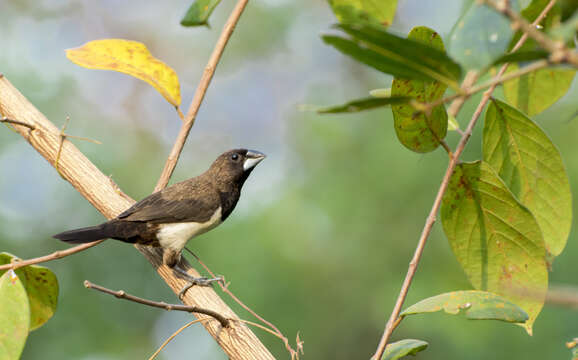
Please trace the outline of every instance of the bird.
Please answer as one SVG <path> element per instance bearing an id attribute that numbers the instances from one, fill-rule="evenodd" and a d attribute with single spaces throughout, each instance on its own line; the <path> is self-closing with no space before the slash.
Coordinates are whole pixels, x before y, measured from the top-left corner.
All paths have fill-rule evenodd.
<path id="1" fill-rule="evenodd" d="M 184 181 L 176 183 L 162 190 L 148 196 L 136 203 L 116 217 L 99 225 L 70 230 L 52 236 L 55 238 L 71 244 L 85 243 L 103 239 L 114 239 L 129 243 L 134 243 L 163 248 L 163 263 L 189 281 L 178 296 L 181 297 L 187 289 L 194 285 L 208 285 L 222 278 L 209 279 L 200 277 L 194 277 L 178 266 L 182 251 L 189 240 L 218 226 L 230 216 L 240 197 L 242 187 L 253 170 L 266 156 L 259 151 L 243 149 L 233 149 L 221 154 L 204 173 Z"/>

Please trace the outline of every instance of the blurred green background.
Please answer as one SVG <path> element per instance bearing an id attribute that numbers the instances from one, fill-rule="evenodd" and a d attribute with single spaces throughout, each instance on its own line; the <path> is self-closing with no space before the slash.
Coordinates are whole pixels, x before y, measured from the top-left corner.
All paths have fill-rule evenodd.
<path id="1" fill-rule="evenodd" d="M 442 149 L 427 155 L 414 154 L 399 145 L 393 130 L 391 112 L 387 109 L 353 115 L 323 116 L 299 110 L 304 104 L 328 105 L 367 95 L 369 89 L 389 86 L 392 78 L 355 63 L 322 43 L 319 37 L 335 20 L 325 0 L 251 0 L 218 69 L 173 178 L 173 183 L 201 173 L 221 151 L 240 146 L 261 150 L 269 156 L 250 177 L 236 210 L 225 224 L 188 244 L 216 273 L 225 275 L 233 292 L 293 340 L 298 332 L 304 343 L 305 359 L 367 359 L 372 355 L 390 313 L 448 160 Z M 83 69 L 66 60 L 64 50 L 98 38 L 124 38 L 144 42 L 153 54 L 172 66 L 179 74 L 186 108 L 233 1 L 223 1 L 210 20 L 212 28 L 185 29 L 178 24 L 191 1 L 183 0 L 166 2 L 114 1 L 0 0 L 0 71 L 52 121 L 60 126 L 70 116 L 69 133 L 101 140 L 103 146 L 75 140 L 76 145 L 129 195 L 138 200 L 152 191 L 181 123 L 171 106 L 147 84 L 122 74 Z M 126 302 L 83 288 L 83 279 L 154 300 L 178 301 L 147 261 L 130 246 L 110 240 L 97 248 L 48 264 L 60 280 L 60 296 L 57 313 L 46 325 L 30 334 L 22 359 L 146 359 L 173 332 L 191 319 L 188 314 L 167 312 Z M 49 236 L 64 230 L 100 222 L 104 219 L 20 137 L 3 126 L 0 131 L 0 249 L 26 259 L 67 247 Z M 563 343 L 578 335 L 578 311 L 547 304 L 535 324 L 534 337 L 527 336 L 521 327 L 498 322 L 476 322 L 442 314 L 424 315 L 406 319 L 392 337 L 426 339 L 431 346 L 417 357 L 439 359 L 567 359 L 570 355 Z M 443 292 L 471 288 L 450 249 L 439 224 L 435 225 L 406 304 Z M 578 171 L 576 103 L 578 92 L 576 81 L 564 99 L 535 118 L 561 150 L 573 188 L 578 190 Z M 427 25 L 441 33 L 448 47 L 451 30 L 464 4 L 460 1 L 400 0 L 392 30 L 404 34 L 415 25 Z M 226 359 L 225 355 L 201 327 L 189 327 L 164 350 L 159 358 Z M 563 253 L 553 264 L 550 284 L 578 286 L 576 263 L 578 247 L 574 230 Z M 288 358 L 281 341 L 255 328 L 257 334 L 278 358 Z M 481 126 L 477 129 L 463 157 L 466 161 L 480 158 Z M 475 106 L 475 98 L 462 111 L 458 120 L 464 127 Z M 454 38 L 458 45 L 449 51 L 462 62 L 476 62 L 460 57 L 460 46 L 469 41 Z M 482 32 L 504 30 L 484 20 Z M 451 132 L 447 141 L 454 145 L 459 137 Z M 498 45 L 507 43 L 501 32 Z M 239 310 L 241 317 L 250 319 L 249 315 Z"/>

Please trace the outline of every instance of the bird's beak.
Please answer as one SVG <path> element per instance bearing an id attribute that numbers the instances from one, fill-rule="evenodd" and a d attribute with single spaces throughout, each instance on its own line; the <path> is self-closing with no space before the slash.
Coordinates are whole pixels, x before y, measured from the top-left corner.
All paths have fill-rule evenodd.
<path id="1" fill-rule="evenodd" d="M 253 168 L 254 167 L 266 157 L 266 155 L 258 151 L 252 150 L 248 150 L 245 156 L 246 158 L 244 162 L 243 167 L 244 171 L 246 171 Z"/>

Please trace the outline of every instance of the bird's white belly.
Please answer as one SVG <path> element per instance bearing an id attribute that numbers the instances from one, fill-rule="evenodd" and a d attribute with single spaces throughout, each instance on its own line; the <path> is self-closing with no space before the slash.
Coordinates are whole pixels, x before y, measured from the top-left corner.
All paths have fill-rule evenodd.
<path id="1" fill-rule="evenodd" d="M 219 207 L 211 217 L 209 220 L 203 223 L 195 222 L 173 223 L 160 225 L 159 229 L 157 233 L 157 238 L 161 247 L 166 248 L 170 248 L 180 252 L 185 246 L 188 240 L 196 236 L 207 232 L 221 223 L 221 207 Z"/>

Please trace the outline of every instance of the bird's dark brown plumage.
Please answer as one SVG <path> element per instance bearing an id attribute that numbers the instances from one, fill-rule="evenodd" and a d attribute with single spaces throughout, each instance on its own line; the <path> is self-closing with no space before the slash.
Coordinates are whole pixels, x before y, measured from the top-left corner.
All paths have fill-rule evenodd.
<path id="1" fill-rule="evenodd" d="M 184 239 L 179 238 L 178 243 L 166 245 L 173 235 L 166 237 L 168 230 L 164 227 L 182 223 L 184 228 L 190 224 L 195 230 L 198 223 L 199 229 L 220 213 L 220 217 L 215 224 L 208 224 L 206 228 L 210 229 L 226 219 L 234 209 L 240 196 L 241 188 L 256 164 L 263 159 L 264 155 L 258 152 L 244 149 L 236 149 L 224 153 L 218 157 L 207 171 L 196 177 L 175 184 L 163 190 L 149 196 L 138 202 L 112 220 L 96 226 L 63 232 L 53 236 L 61 240 L 72 243 L 83 243 L 105 238 L 117 239 L 125 242 L 167 247 L 172 253 L 167 256 L 165 260 L 169 266 L 174 266 L 180 256 L 180 242 Z M 178 225 L 175 229 L 182 229 Z"/>

